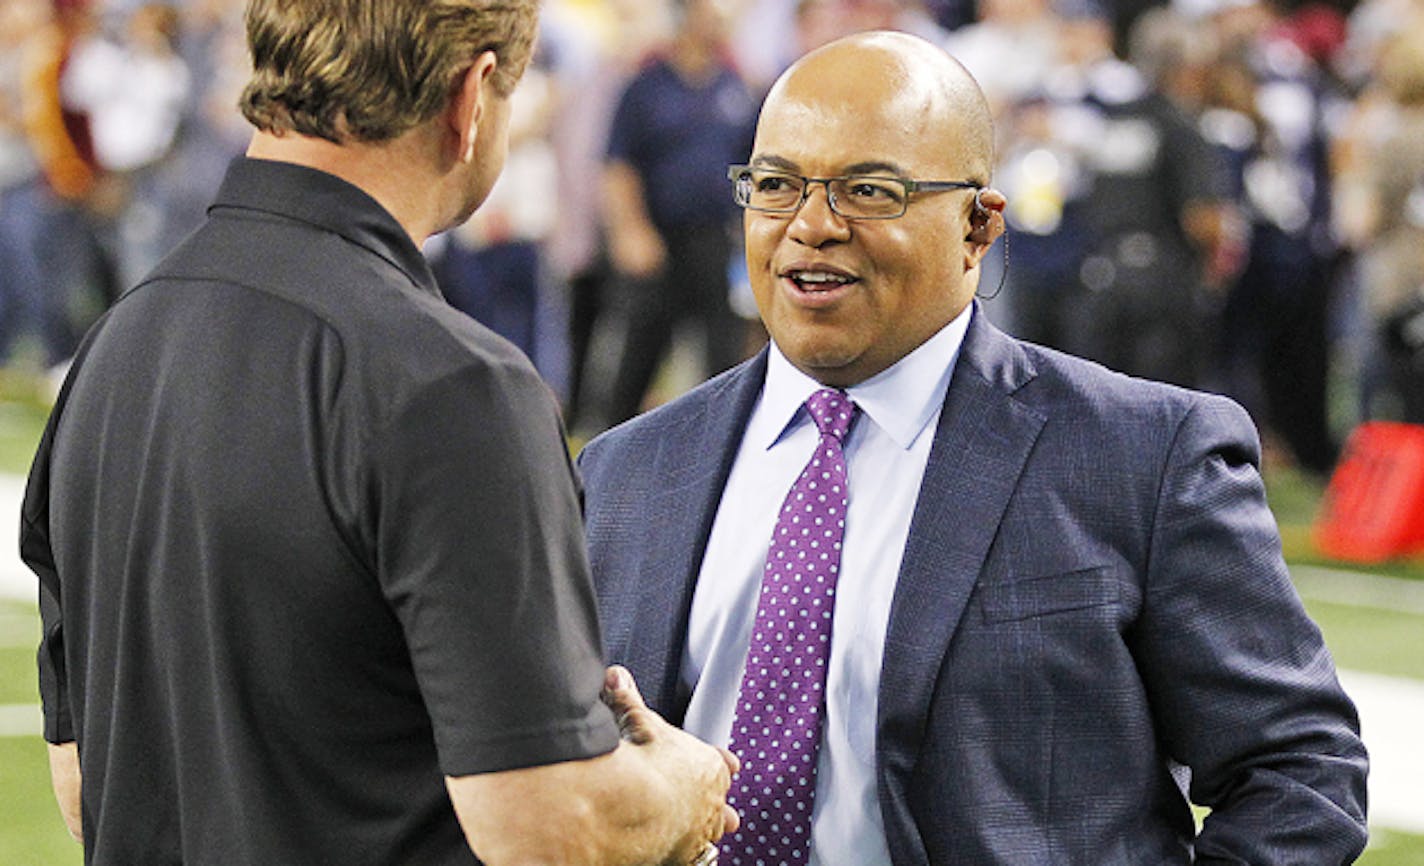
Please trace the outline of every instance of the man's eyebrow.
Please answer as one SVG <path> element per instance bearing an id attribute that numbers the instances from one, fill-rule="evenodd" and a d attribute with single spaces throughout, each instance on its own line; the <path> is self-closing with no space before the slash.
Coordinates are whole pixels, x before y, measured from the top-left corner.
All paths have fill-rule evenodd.
<path id="1" fill-rule="evenodd" d="M 797 171 L 798 167 L 793 161 L 774 154 L 758 155 L 751 160 L 751 166 L 758 167 L 771 168 L 791 172 Z"/>
<path id="2" fill-rule="evenodd" d="M 884 175 L 902 178 L 910 176 L 902 167 L 892 162 L 876 160 L 860 162 L 847 166 L 839 172 L 839 176 L 856 175 Z M 793 161 L 775 154 L 762 154 L 752 158 L 751 165 L 755 167 L 770 168 L 794 173 L 799 171 L 799 166 Z"/>
<path id="3" fill-rule="evenodd" d="M 883 174 L 901 178 L 909 177 L 909 173 L 900 166 L 892 162 L 884 161 L 867 161 L 848 166 L 843 170 L 846 175 Z"/>

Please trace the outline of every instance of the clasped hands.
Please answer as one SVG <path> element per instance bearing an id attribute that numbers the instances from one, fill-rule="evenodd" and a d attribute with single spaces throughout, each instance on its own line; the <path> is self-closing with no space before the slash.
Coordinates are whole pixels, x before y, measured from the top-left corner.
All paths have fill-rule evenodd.
<path id="1" fill-rule="evenodd" d="M 669 723 L 646 705 L 630 673 L 620 665 L 607 668 L 602 698 L 616 718 L 622 738 L 634 745 L 665 750 L 683 784 L 691 787 L 691 796 L 695 798 L 691 812 L 697 821 L 670 863 L 708 866 L 716 862 L 716 842 L 726 833 L 735 832 L 740 823 L 737 813 L 726 801 L 731 778 L 740 769 L 740 762 L 728 749 L 711 746 Z"/>

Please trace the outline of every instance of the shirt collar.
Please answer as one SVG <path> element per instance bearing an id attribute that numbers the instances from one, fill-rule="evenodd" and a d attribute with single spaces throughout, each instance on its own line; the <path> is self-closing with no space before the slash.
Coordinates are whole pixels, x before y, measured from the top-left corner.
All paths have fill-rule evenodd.
<path id="1" fill-rule="evenodd" d="M 267 212 L 310 224 L 320 229 L 334 233 L 382 258 L 405 274 L 417 289 L 441 297 L 438 286 L 427 261 L 403 227 L 371 196 L 359 188 L 333 175 L 297 164 L 239 156 L 232 161 L 212 207 L 233 207 Z"/>
<path id="2" fill-rule="evenodd" d="M 973 304 L 968 307 L 925 342 L 888 369 L 847 390 L 856 405 L 901 448 L 908 450 L 924 431 L 944 402 L 951 374 L 973 313 Z M 801 406 L 811 394 L 824 386 L 792 365 L 773 341 L 769 351 L 768 368 L 760 403 L 747 432 L 750 442 L 769 449 L 798 424 L 809 419 Z"/>

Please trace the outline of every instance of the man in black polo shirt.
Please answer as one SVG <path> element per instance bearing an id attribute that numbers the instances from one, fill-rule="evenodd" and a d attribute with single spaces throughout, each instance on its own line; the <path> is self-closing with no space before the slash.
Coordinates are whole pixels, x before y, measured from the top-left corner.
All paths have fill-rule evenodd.
<path id="1" fill-rule="evenodd" d="M 257 129 L 246 158 L 235 161 L 204 226 L 150 276 L 126 294 L 85 339 L 38 451 L 24 505 L 23 556 L 40 577 L 44 635 L 39 658 L 46 726 L 61 809 L 92 864 L 438 864 L 523 862 L 575 863 L 690 862 L 737 819 L 724 806 L 730 760 L 647 712 L 626 674 L 604 674 L 573 478 L 554 405 L 529 364 L 514 348 L 444 304 L 418 248 L 427 236 L 464 220 L 486 195 L 504 162 L 510 94 L 527 62 L 536 24 L 535 1 L 254 0 L 247 15 L 255 72 L 241 105 Z"/>

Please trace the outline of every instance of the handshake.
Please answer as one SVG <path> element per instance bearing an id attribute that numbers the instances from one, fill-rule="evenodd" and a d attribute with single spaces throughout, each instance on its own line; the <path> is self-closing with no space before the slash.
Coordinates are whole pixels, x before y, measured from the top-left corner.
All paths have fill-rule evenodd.
<path id="1" fill-rule="evenodd" d="M 667 802 L 669 811 L 678 813 L 673 823 L 686 824 L 684 836 L 677 840 L 668 858 L 660 862 L 672 865 L 710 866 L 717 862 L 717 842 L 724 834 L 735 832 L 739 825 L 738 813 L 725 801 L 731 778 L 739 769 L 739 759 L 728 750 L 711 746 L 667 722 L 646 705 L 630 673 L 622 667 L 614 666 L 607 669 L 602 699 L 616 717 L 624 746 L 647 750 L 647 760 L 663 775 L 672 795 Z"/>
<path id="2" fill-rule="evenodd" d="M 726 802 L 731 778 L 739 769 L 739 760 L 728 750 L 715 748 L 672 725 L 648 708 L 628 671 L 615 665 L 606 671 L 601 697 L 619 723 L 620 740 L 615 750 L 597 757 L 479 775 L 446 778 L 450 796 L 470 847 L 486 866 L 709 866 L 717 862 L 717 840 L 740 827 L 738 815 Z"/>

